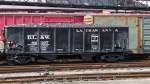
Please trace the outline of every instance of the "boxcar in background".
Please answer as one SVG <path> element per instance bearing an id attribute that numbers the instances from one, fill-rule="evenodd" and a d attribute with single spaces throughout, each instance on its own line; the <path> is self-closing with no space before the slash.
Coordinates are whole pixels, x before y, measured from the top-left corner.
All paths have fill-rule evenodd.
<path id="1" fill-rule="evenodd" d="M 125 16 L 119 15 L 98 15 L 94 17 L 94 21 L 96 25 L 97 24 L 109 26 L 125 26 L 129 28 L 129 49 L 132 50 L 133 53 L 138 53 L 136 54 L 144 53 L 143 51 L 143 47 L 142 42 L 143 44 L 142 39 L 142 24 L 143 26 L 142 21 L 142 16 L 135 15 L 131 16 L 133 15 L 123 15 Z"/>
<path id="2" fill-rule="evenodd" d="M 142 20 L 142 36 L 143 40 L 142 38 L 142 43 L 144 51 L 144 53 L 150 53 L 150 17 L 143 17 Z"/>

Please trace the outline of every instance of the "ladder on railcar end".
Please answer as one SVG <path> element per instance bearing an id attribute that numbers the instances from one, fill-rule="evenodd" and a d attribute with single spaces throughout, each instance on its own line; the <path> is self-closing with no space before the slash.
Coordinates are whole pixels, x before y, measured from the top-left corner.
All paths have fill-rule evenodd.
<path id="1" fill-rule="evenodd" d="M 142 24 L 143 38 L 143 45 L 144 53 L 150 53 L 150 17 L 144 17 L 142 20 Z"/>

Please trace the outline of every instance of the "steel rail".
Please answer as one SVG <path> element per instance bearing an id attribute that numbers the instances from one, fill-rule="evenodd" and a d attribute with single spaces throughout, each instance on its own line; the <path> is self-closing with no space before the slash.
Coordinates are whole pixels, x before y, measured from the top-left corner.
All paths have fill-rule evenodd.
<path id="1" fill-rule="evenodd" d="M 143 60 L 141 61 L 131 62 L 127 62 L 111 63 L 78 63 L 62 64 L 41 64 L 31 65 L 27 65 L 21 66 L 23 65 L 18 66 L 18 65 L 15 66 L 1 65 L 0 69 L 0 73 L 5 73 L 20 72 L 31 72 L 36 71 L 51 70 L 61 70 L 59 71 L 68 70 L 72 70 L 87 69 L 99 69 L 114 68 L 122 68 L 137 67 L 150 67 L 150 60 Z"/>
<path id="2" fill-rule="evenodd" d="M 40 76 L 34 76 L 18 77 L 12 77 L 4 78 L 0 78 L 0 83 L 17 83 L 22 82 L 20 83 L 26 82 L 30 83 L 28 82 L 44 81 L 78 81 L 82 80 L 82 81 L 86 80 L 84 81 L 93 80 L 116 80 L 121 79 L 136 78 L 146 78 L 150 77 L 150 72 L 137 72 L 135 73 L 115 73 L 99 74 L 87 74 L 71 75 L 64 75 L 54 76 L 50 75 Z"/>

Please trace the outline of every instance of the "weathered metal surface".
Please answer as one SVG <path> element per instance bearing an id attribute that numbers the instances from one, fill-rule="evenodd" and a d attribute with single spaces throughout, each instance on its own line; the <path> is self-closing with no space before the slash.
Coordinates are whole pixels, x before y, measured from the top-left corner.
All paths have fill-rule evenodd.
<path id="1" fill-rule="evenodd" d="M 6 44 L 12 42 L 17 46 L 13 48 L 18 52 L 18 45 L 20 48 L 19 53 L 23 52 L 24 53 L 75 53 L 94 52 L 109 52 L 107 51 L 113 52 L 115 51 L 120 52 L 126 50 L 128 50 L 128 28 L 126 27 L 103 27 L 100 25 L 93 25 L 73 24 L 40 24 L 42 25 L 37 24 L 37 25 L 28 26 L 28 25 L 15 26 L 11 26 L 4 29 L 6 30 L 5 32 L 6 40 L 7 38 Z M 9 51 L 13 47 L 9 46 L 5 49 Z"/>
<path id="2" fill-rule="evenodd" d="M 141 45 L 142 47 L 141 40 L 141 36 L 139 35 L 137 35 L 141 33 L 140 30 L 141 30 L 140 23 L 140 17 L 136 16 L 120 16 L 122 15 L 118 16 L 114 16 L 108 15 L 109 16 L 98 15 L 100 16 L 95 16 L 94 20 L 95 24 L 99 24 L 113 26 L 111 27 L 116 26 L 118 26 L 123 27 L 121 26 L 128 27 L 129 27 L 129 48 L 131 49 L 135 49 L 140 48 Z"/>

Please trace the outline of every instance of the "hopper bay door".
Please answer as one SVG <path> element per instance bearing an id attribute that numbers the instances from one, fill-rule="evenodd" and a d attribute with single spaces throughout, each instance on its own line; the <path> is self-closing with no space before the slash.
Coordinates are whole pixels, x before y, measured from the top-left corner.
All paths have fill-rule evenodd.
<path id="1" fill-rule="evenodd" d="M 25 52 L 30 53 L 50 53 L 54 51 L 54 46 L 53 37 L 54 33 L 53 35 L 53 29 L 45 28 L 26 28 L 25 30 L 24 28 L 24 32 L 25 36 L 24 34 L 25 41 L 24 39 L 25 47 Z"/>

